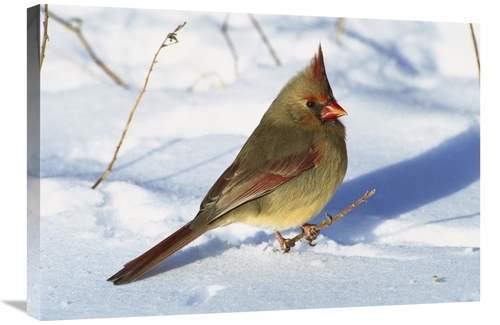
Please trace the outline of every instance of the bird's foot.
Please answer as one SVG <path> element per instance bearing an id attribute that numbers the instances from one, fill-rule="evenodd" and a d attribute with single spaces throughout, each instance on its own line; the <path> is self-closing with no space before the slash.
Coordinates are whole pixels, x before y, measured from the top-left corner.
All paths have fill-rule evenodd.
<path id="1" fill-rule="evenodd" d="M 301 227 L 303 236 L 308 244 L 311 246 L 315 246 L 317 244 L 312 242 L 316 240 L 318 235 L 319 235 L 320 229 L 317 225 L 305 223 Z"/>
<path id="2" fill-rule="evenodd" d="M 275 231 L 275 234 L 278 242 L 279 242 L 281 249 L 284 252 L 282 253 L 287 253 L 290 249 L 290 248 L 295 246 L 295 242 L 294 241 L 290 239 L 286 239 L 281 235 L 279 231 Z"/>
<path id="3" fill-rule="evenodd" d="M 280 245 L 281 250 L 285 253 L 289 252 L 290 248 L 295 246 L 295 243 L 301 239 L 299 238 L 304 238 L 309 246 L 313 246 L 317 245 L 312 241 L 316 240 L 321 228 L 314 224 L 306 224 L 301 225 L 301 234 L 291 239 L 286 239 L 281 235 L 279 231 L 275 231 L 276 237 Z"/>

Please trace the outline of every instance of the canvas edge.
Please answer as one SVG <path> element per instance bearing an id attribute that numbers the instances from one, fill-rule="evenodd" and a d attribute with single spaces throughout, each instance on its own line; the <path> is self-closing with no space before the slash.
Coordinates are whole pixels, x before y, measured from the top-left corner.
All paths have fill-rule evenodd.
<path id="1" fill-rule="evenodd" d="M 41 12 L 40 4 L 27 9 L 27 121 L 27 292 L 26 311 L 28 315 L 37 319 L 41 319 L 40 296 L 41 285 L 40 262 L 40 145 L 40 60 L 39 56 L 40 32 Z"/>

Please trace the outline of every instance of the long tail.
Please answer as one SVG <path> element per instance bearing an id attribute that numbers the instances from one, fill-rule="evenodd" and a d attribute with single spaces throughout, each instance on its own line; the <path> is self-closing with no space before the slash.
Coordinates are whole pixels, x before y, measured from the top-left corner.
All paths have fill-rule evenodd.
<path id="1" fill-rule="evenodd" d="M 205 233 L 208 229 L 204 227 L 195 227 L 191 228 L 191 223 L 188 223 L 168 237 L 141 255 L 124 265 L 123 269 L 118 272 L 106 281 L 112 281 L 115 285 L 119 285 L 129 283 L 133 281 L 162 261 L 167 258 Z"/>

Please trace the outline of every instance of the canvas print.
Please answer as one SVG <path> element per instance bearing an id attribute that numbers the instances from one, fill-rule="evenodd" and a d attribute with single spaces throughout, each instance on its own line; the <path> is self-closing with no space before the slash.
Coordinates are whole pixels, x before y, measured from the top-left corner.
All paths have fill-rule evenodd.
<path id="1" fill-rule="evenodd" d="M 28 314 L 37 319 L 50 320 L 353 307 L 480 301 L 480 190 L 480 101 L 480 33 L 478 24 L 256 14 L 49 5 L 28 8 Z"/>

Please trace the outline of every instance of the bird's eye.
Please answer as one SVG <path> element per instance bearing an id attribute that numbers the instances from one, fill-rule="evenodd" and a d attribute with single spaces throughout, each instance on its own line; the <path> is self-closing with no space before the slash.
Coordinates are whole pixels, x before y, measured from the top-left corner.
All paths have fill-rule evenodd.
<path id="1" fill-rule="evenodd" d="M 315 107 L 315 102 L 313 101 L 308 101 L 306 104 L 306 105 L 308 108 L 312 108 Z"/>

